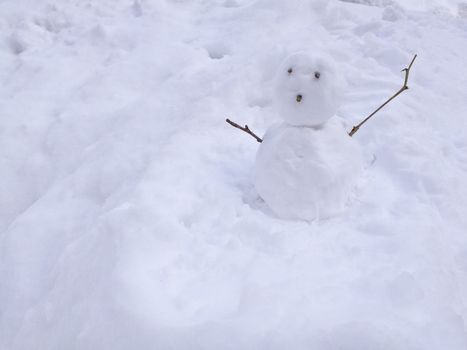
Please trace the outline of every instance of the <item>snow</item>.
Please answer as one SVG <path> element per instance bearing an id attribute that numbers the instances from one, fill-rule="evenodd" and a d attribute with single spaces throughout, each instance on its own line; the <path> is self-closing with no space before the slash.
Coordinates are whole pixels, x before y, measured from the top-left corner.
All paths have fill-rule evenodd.
<path id="1" fill-rule="evenodd" d="M 0 316 L 0 349 L 303 349 L 466 350 L 467 303 L 467 127 L 466 4 L 462 1 L 348 1 L 212 0 L 208 1 L 130 0 L 9 0 L 0 2 Z M 259 135 L 280 119 L 272 97 L 275 72 L 287 55 L 304 49 L 331 55 L 350 85 L 338 114 L 349 129 L 402 86 L 403 69 L 418 52 L 407 90 L 353 136 L 364 151 L 366 167 L 350 205 L 339 217 L 311 222 L 282 220 L 267 211 L 252 186 L 257 142 L 225 123 L 226 116 L 247 125 Z"/>

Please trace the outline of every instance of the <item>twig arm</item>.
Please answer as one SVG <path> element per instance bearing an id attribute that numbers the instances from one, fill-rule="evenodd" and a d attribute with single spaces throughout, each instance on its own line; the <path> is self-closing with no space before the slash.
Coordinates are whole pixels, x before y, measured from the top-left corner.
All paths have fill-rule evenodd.
<path id="1" fill-rule="evenodd" d="M 403 85 L 404 90 L 408 89 L 408 86 L 407 86 L 410 70 L 411 69 L 414 62 L 417 57 L 417 54 L 415 54 L 410 64 L 407 68 L 406 68 L 401 71 L 405 71 L 407 73 L 405 74 L 404 87 Z"/>
<path id="2" fill-rule="evenodd" d="M 409 89 L 408 85 L 408 81 L 410 70 L 417 56 L 418 55 L 415 55 L 412 60 L 410 64 L 407 68 L 405 68 L 401 71 L 405 71 L 405 75 L 404 82 L 403 86 L 391 97 L 361 122 L 357 125 L 353 127 L 351 131 L 349 132 L 349 136 L 352 137 L 359 129 L 359 128 L 384 107 L 396 97 L 403 92 L 408 89 Z"/>
<path id="3" fill-rule="evenodd" d="M 260 142 L 264 141 L 249 129 L 248 125 L 246 125 L 243 127 L 227 118 L 226 121 L 228 123 L 232 126 L 243 131 L 248 134 L 255 138 L 258 143 L 262 143 Z"/>

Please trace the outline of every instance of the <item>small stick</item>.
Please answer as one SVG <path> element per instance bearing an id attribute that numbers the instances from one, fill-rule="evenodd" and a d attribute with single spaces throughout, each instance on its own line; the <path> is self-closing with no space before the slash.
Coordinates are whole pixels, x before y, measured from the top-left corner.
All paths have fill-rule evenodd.
<path id="1" fill-rule="evenodd" d="M 228 123 L 234 127 L 239 129 L 245 132 L 255 138 L 258 143 L 261 143 L 263 140 L 255 134 L 249 129 L 248 125 L 246 125 L 243 127 L 242 127 L 236 123 L 227 118 L 226 121 Z"/>
<path id="2" fill-rule="evenodd" d="M 403 86 L 391 97 L 373 112 L 361 122 L 357 125 L 353 127 L 351 131 L 349 132 L 349 136 L 352 137 L 359 129 L 362 125 L 366 122 L 375 114 L 379 111 L 391 101 L 400 94 L 410 88 L 407 86 L 410 70 L 417 56 L 417 53 L 413 58 L 409 66 L 408 67 L 403 69 L 402 71 L 405 71 L 405 77 Z"/>

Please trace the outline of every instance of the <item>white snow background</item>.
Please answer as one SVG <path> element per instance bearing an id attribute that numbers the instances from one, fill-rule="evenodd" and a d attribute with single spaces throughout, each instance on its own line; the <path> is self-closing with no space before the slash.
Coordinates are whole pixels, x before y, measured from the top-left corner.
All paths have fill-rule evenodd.
<path id="1" fill-rule="evenodd" d="M 186 0 L 0 0 L 0 349 L 164 349 L 467 350 L 467 2 L 439 1 Z M 397 90 L 404 80 L 401 70 L 418 53 L 409 82 L 410 88 L 374 117 L 353 137 L 364 147 L 367 166 L 346 212 L 341 216 L 318 222 L 284 221 L 273 217 L 254 192 L 252 175 L 257 143 L 249 136 L 225 124 L 225 117 L 247 124 L 260 135 L 278 118 L 271 101 L 271 84 L 281 60 L 298 49 L 332 54 L 349 84 L 345 103 L 338 112 L 350 128 Z"/>

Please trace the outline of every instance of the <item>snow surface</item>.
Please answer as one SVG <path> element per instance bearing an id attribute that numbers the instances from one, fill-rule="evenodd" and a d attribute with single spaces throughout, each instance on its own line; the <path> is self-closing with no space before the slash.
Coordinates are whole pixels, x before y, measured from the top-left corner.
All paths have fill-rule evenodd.
<path id="1" fill-rule="evenodd" d="M 406 1 L 154 0 L 4 0 L 0 2 L 0 290 L 0 349 L 180 349 L 467 350 L 467 100 L 467 7 L 465 1 Z M 347 121 L 348 129 L 398 89 L 403 79 L 401 69 L 418 53 L 407 90 L 354 136 L 362 146 L 369 166 L 363 174 L 352 206 L 338 218 L 311 222 L 279 220 L 265 210 L 252 186 L 256 141 L 223 122 L 226 116 L 248 125 L 260 135 L 278 118 L 271 96 L 273 75 L 282 60 L 294 51 L 311 49 L 332 55 L 349 82 L 349 89 L 338 115 Z"/>

